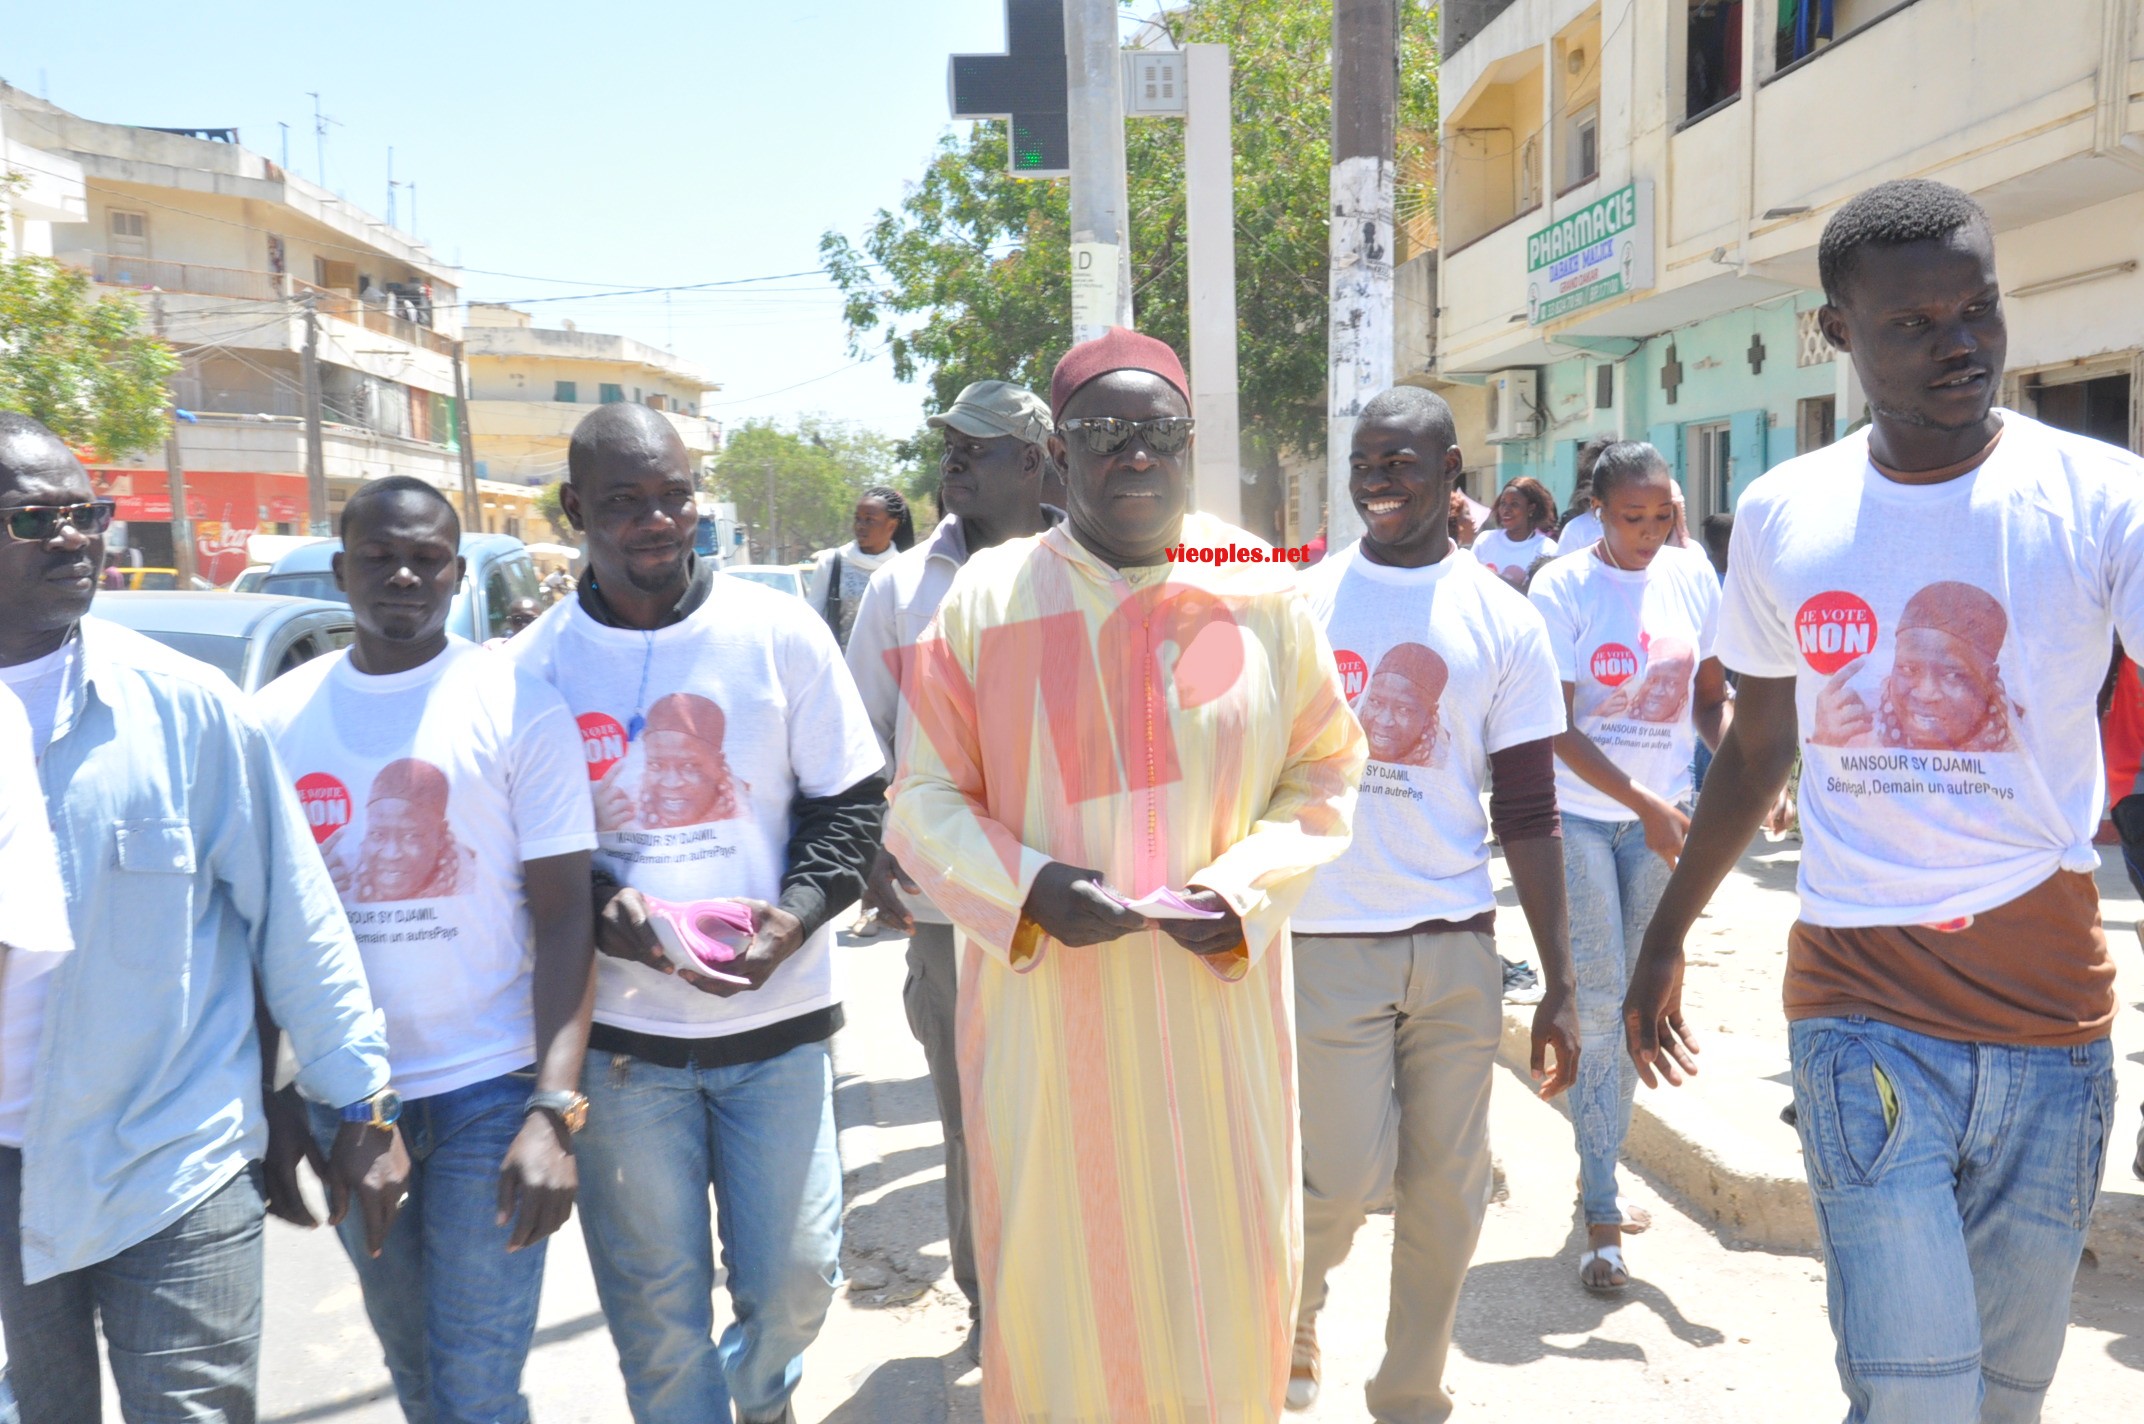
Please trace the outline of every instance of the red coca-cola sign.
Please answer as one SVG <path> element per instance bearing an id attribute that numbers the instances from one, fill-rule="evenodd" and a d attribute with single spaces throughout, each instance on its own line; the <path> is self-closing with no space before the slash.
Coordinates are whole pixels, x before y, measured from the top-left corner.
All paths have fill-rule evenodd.
<path id="1" fill-rule="evenodd" d="M 352 799 L 346 785 L 333 775 L 316 772 L 300 776 L 295 783 L 301 805 L 316 844 L 323 843 L 349 823 L 352 811 Z"/>
<path id="2" fill-rule="evenodd" d="M 1832 590 L 1812 596 L 1802 604 L 1795 618 L 1796 647 L 1807 664 L 1820 675 L 1830 676 L 1851 661 L 1875 651 L 1879 625 L 1868 603 L 1853 593 Z"/>
<path id="3" fill-rule="evenodd" d="M 577 718 L 590 780 L 599 780 L 626 756 L 627 736 L 624 727 L 614 718 L 604 713 L 586 713 Z"/>

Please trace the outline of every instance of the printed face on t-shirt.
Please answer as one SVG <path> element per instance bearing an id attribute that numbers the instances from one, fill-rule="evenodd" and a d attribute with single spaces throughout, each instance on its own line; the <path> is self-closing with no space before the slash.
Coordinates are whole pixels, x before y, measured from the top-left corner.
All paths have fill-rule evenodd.
<path id="1" fill-rule="evenodd" d="M 730 788 L 730 775 L 720 747 L 682 732 L 652 732 L 647 735 L 640 798 L 641 824 L 652 827 L 672 827 L 733 817 L 737 809 Z"/>
<path id="2" fill-rule="evenodd" d="M 726 719 L 717 703 L 695 693 L 675 693 L 658 700 L 648 712 L 640 738 L 599 778 L 595 793 L 599 830 L 663 830 L 734 819 L 746 813 L 745 786 L 730 769 L 723 747 Z"/>
<path id="3" fill-rule="evenodd" d="M 1690 644 L 1666 638 L 1648 640 L 1646 672 L 1637 681 L 1618 688 L 1602 701 L 1593 714 L 1604 719 L 1617 717 L 1640 722 L 1670 724 L 1680 721 L 1688 707 L 1689 691 L 1697 662 L 1696 649 Z"/>
<path id="4" fill-rule="evenodd" d="M 322 852 L 339 893 L 350 903 L 374 903 L 453 897 L 473 889 L 464 883 L 465 865 L 473 862 L 473 852 L 459 843 L 448 820 L 449 784 L 444 772 L 428 762 L 407 758 L 388 763 L 376 776 L 367 794 L 362 827 L 341 827 L 322 842 Z"/>
<path id="5" fill-rule="evenodd" d="M 2023 711 L 2012 704 L 2003 685 L 1998 655 L 2007 633 L 2007 614 L 1992 596 L 1972 585 L 1951 581 L 1927 585 L 1909 599 L 1893 638 L 1890 667 L 1878 670 L 1882 639 L 1871 615 L 1855 609 L 1856 646 L 1869 650 L 1837 666 L 1828 666 L 1823 638 L 1840 597 L 1826 594 L 1808 601 L 1798 622 L 1805 656 L 1818 671 L 1832 673 L 1817 697 L 1813 744 L 1840 747 L 1888 747 L 1921 750 L 2003 752 L 2019 750 L 2014 724 Z"/>
<path id="6" fill-rule="evenodd" d="M 1527 568 L 1519 565 L 1507 565 L 1494 570 L 1499 578 L 1521 593 L 1527 592 L 1529 580 Z"/>
<path id="7" fill-rule="evenodd" d="M 1362 693 L 1357 708 L 1368 742 L 1372 761 L 1428 767 L 1438 765 L 1448 741 L 1439 719 L 1439 704 L 1449 673 L 1444 660 L 1433 650 L 1419 643 L 1402 643 L 1386 652 Z"/>

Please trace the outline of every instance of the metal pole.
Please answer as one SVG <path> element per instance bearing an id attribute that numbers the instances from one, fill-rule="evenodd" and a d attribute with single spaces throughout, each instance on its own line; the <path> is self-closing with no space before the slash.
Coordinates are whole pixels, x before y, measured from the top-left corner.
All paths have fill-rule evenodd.
<path id="1" fill-rule="evenodd" d="M 320 329 L 317 294 L 308 290 L 303 296 L 305 330 L 301 361 L 304 390 L 305 451 L 310 531 L 314 537 L 329 537 L 329 498 L 324 465 L 322 418 L 323 395 L 318 362 L 318 348 Z"/>
<path id="2" fill-rule="evenodd" d="M 1100 337 L 1109 325 L 1134 326 L 1129 260 L 1129 232 L 1118 8 L 1114 0 L 1064 0 L 1067 67 L 1074 341 Z"/>
<path id="3" fill-rule="evenodd" d="M 166 438 L 164 448 L 168 498 L 172 508 L 171 527 L 174 565 L 177 587 L 190 590 L 197 566 L 196 549 L 177 431 L 177 422 L 174 417 Z M 153 303 L 154 328 L 159 339 L 163 338 L 165 330 L 165 312 L 163 298 L 159 292 Z"/>
<path id="4" fill-rule="evenodd" d="M 1195 471 L 1198 509 L 1234 524 L 1242 523 L 1232 139 L 1230 49 L 1223 44 L 1195 44 L 1185 47 L 1187 115 L 1185 149 L 1189 286 L 1189 326 L 1193 412 L 1198 422 Z"/>
<path id="5" fill-rule="evenodd" d="M 452 360 L 455 395 L 455 416 L 463 501 L 463 522 L 466 533 L 484 533 L 472 440 L 467 412 L 468 387 L 464 358 L 465 342 L 456 341 Z"/>
<path id="6" fill-rule="evenodd" d="M 1328 547 L 1336 549 L 1361 535 L 1362 527 L 1348 494 L 1348 456 L 1355 418 L 1364 402 L 1393 384 L 1393 259 L 1398 36 L 1395 0 L 1335 0 L 1333 27 L 1333 129 L 1332 133 L 1327 516 Z"/>

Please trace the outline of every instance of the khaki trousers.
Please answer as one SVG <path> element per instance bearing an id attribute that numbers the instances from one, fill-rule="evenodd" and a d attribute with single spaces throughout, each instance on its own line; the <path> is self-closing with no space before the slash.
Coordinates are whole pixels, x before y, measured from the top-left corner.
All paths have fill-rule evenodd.
<path id="1" fill-rule="evenodd" d="M 1453 1410 L 1442 1380 L 1460 1293 L 1485 1215 L 1492 1171 L 1486 1121 L 1501 1026 L 1502 973 L 1491 935 L 1472 932 L 1294 937 L 1304 1182 L 1305 1252 L 1301 1322 L 1313 1321 L 1326 1300 L 1328 1274 L 1344 1260 L 1366 1212 L 1384 1203 L 1389 1180 L 1395 1220 L 1385 1357 L 1365 1393 L 1370 1414 L 1381 1424 L 1442 1424 Z"/>
<path id="2" fill-rule="evenodd" d="M 951 1268 L 955 1282 L 969 1302 L 971 1318 L 978 1318 L 981 1301 L 970 1220 L 971 1198 L 957 1055 L 956 1016 L 958 967 L 953 926 L 916 922 L 907 951 L 908 974 L 902 994 L 911 1031 L 924 1051 L 943 1129 L 946 1163 L 944 1183 Z"/>

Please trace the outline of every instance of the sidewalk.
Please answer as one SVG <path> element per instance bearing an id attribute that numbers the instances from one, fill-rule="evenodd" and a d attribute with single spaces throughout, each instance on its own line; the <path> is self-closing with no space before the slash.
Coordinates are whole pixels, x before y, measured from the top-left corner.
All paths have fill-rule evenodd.
<path id="1" fill-rule="evenodd" d="M 1778 1115 L 1792 1100 L 1786 1024 L 1780 1001 L 1787 930 L 1795 916 L 1799 839 L 1754 843 L 1716 896 L 1689 939 L 1684 1009 L 1700 1046 L 1699 1074 L 1680 1088 L 1639 1086 L 1625 1159 L 1733 1245 L 1815 1254 L 1819 1245 L 1796 1133 Z M 2118 852 L 2106 847 L 2097 877 L 2122 1010 L 2114 1029 L 2118 1092 L 2102 1188 L 2088 1242 L 2087 1264 L 2144 1276 L 2144 1186 L 2130 1172 L 2144 1082 L 2144 956 L 2134 929 L 2144 910 L 2120 869 Z M 1498 918 L 1499 949 L 1508 958 L 1536 958 L 1500 858 L 1494 865 L 1502 914 Z M 1506 1004 L 1503 1057 L 1523 1073 L 1529 1057 L 1532 1008 Z"/>

